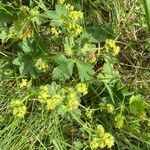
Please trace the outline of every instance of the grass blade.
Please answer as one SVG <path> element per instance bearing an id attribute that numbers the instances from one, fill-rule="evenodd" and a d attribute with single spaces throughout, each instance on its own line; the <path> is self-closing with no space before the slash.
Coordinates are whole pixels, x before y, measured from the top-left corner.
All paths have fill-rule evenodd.
<path id="1" fill-rule="evenodd" d="M 150 0 L 143 0 L 143 4 L 145 12 L 146 21 L 147 21 L 149 33 L 150 33 Z"/>

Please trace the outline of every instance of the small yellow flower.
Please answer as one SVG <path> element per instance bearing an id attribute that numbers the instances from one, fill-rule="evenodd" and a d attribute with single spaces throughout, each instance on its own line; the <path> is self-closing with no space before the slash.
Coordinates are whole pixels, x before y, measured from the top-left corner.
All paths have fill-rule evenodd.
<path id="1" fill-rule="evenodd" d="M 114 145 L 114 138 L 110 133 L 106 132 L 105 131 L 105 130 L 102 125 L 97 125 L 96 129 L 95 130 L 95 134 L 96 138 L 93 139 L 91 147 L 92 145 L 93 147 L 93 149 L 97 149 L 98 148 L 102 149 L 106 147 L 106 145 L 109 149 L 110 148 Z M 93 146 L 96 145 L 96 147 Z"/>
<path id="2" fill-rule="evenodd" d="M 20 84 L 20 88 L 25 87 L 28 85 L 28 80 L 26 79 L 22 79 L 22 82 Z"/>
<path id="3" fill-rule="evenodd" d="M 115 41 L 111 39 L 107 39 L 106 41 L 106 45 L 107 45 L 112 48 L 116 46 Z"/>
<path id="4" fill-rule="evenodd" d="M 77 36 L 82 33 L 83 29 L 80 25 L 76 25 L 76 28 L 74 32 L 74 35 Z"/>
<path id="5" fill-rule="evenodd" d="M 69 17 L 75 22 L 78 21 L 78 20 L 83 18 L 83 13 L 80 11 L 72 11 L 69 13 Z"/>
<path id="6" fill-rule="evenodd" d="M 107 147 L 110 148 L 114 145 L 114 137 L 112 135 L 107 143 Z"/>
<path id="7" fill-rule="evenodd" d="M 72 88 L 68 88 L 67 92 L 68 94 L 68 98 L 71 99 L 75 99 L 77 95 L 76 91 Z"/>
<path id="8" fill-rule="evenodd" d="M 90 55 L 93 57 L 90 57 L 89 62 L 91 63 L 95 63 L 97 59 L 95 54 L 92 54 L 94 55 Z"/>
<path id="9" fill-rule="evenodd" d="M 99 148 L 102 149 L 105 147 L 105 144 L 103 140 L 100 140 L 99 143 Z"/>
<path id="10" fill-rule="evenodd" d="M 114 144 L 114 138 L 111 134 L 106 132 L 103 137 L 103 139 L 105 143 L 105 146 L 106 144 L 108 148 L 111 148 Z"/>
<path id="11" fill-rule="evenodd" d="M 71 33 L 71 30 L 75 29 L 75 24 L 73 23 L 68 23 L 66 27 L 69 33 L 70 31 Z"/>
<path id="12" fill-rule="evenodd" d="M 58 0 L 58 3 L 62 5 L 64 4 L 65 0 Z"/>
<path id="13" fill-rule="evenodd" d="M 13 115 L 19 118 L 23 118 L 26 113 L 27 109 L 26 107 L 21 100 L 12 100 L 11 104 L 10 102 L 12 109 Z"/>
<path id="14" fill-rule="evenodd" d="M 12 107 L 17 107 L 24 104 L 23 103 L 22 101 L 17 99 L 18 100 L 12 100 L 10 104 Z"/>
<path id="15" fill-rule="evenodd" d="M 62 32 L 60 31 L 54 27 L 52 28 L 51 29 L 51 33 L 56 36 L 57 36 Z"/>
<path id="16" fill-rule="evenodd" d="M 90 141 L 90 146 L 92 150 L 95 149 L 97 149 L 99 146 L 99 138 L 93 138 L 91 142 Z"/>
<path id="17" fill-rule="evenodd" d="M 51 98 L 46 101 L 46 105 L 48 110 L 52 110 L 55 109 L 59 104 L 60 106 L 60 104 L 62 101 L 63 100 L 61 96 L 57 94 L 55 95 Z"/>
<path id="18" fill-rule="evenodd" d="M 41 85 L 39 89 L 44 92 L 47 93 L 48 93 L 48 85 L 42 85 L 42 87 Z"/>
<path id="19" fill-rule="evenodd" d="M 19 118 L 23 118 L 26 113 L 27 109 L 26 110 L 26 106 L 21 106 L 17 108 L 14 108 L 13 111 L 13 115 Z"/>
<path id="20" fill-rule="evenodd" d="M 124 118 L 125 120 L 124 116 L 123 116 L 119 114 L 115 117 L 115 127 L 120 129 L 121 127 L 122 129 L 124 122 Z"/>
<path id="21" fill-rule="evenodd" d="M 93 110 L 87 109 L 85 113 L 85 114 L 90 120 L 92 118 Z"/>
<path id="22" fill-rule="evenodd" d="M 104 133 L 105 131 L 105 130 L 103 126 L 101 125 L 97 125 L 96 130 L 101 137 Z"/>
<path id="23" fill-rule="evenodd" d="M 72 23 L 68 23 L 70 24 L 67 24 L 66 29 L 67 27 L 67 31 L 71 34 L 73 35 L 71 36 L 78 36 L 80 34 L 82 34 L 80 33 L 84 30 L 83 29 L 80 25 Z"/>
<path id="24" fill-rule="evenodd" d="M 35 64 L 36 68 L 40 71 L 46 72 L 48 69 L 48 64 L 45 63 L 42 59 L 43 58 L 39 58 L 39 60 L 38 58 Z"/>
<path id="25" fill-rule="evenodd" d="M 78 92 L 84 95 L 86 95 L 88 93 L 88 89 L 86 85 L 87 84 L 81 83 L 80 83 L 76 85 L 76 88 Z"/>
<path id="26" fill-rule="evenodd" d="M 68 106 L 70 110 L 76 110 L 78 108 L 80 104 L 78 100 L 76 99 L 69 99 L 68 102 Z"/>
<path id="27" fill-rule="evenodd" d="M 117 46 L 115 48 L 114 46 L 113 53 L 114 57 L 116 55 L 120 52 L 120 48 L 121 47 Z"/>
<path id="28" fill-rule="evenodd" d="M 53 27 L 52 29 L 51 27 L 51 33 L 55 35 L 58 35 L 58 33 L 57 29 Z"/>
<path id="29" fill-rule="evenodd" d="M 21 83 L 19 84 L 20 88 L 26 87 L 30 87 L 31 85 L 31 81 L 29 81 L 26 79 L 22 79 Z"/>
<path id="30" fill-rule="evenodd" d="M 81 50 L 81 51 L 86 52 L 88 52 L 90 48 L 90 44 L 88 44 L 86 43 Z"/>
<path id="31" fill-rule="evenodd" d="M 25 12 L 24 13 L 29 11 L 31 9 L 27 6 L 23 5 L 19 8 L 21 12 Z"/>
<path id="32" fill-rule="evenodd" d="M 109 52 L 109 50 L 112 54 L 112 55 L 116 56 L 120 51 L 120 47 L 118 45 L 117 47 L 115 41 L 111 39 L 107 39 L 106 41 L 106 45 L 105 46 L 107 51 Z"/>
<path id="33" fill-rule="evenodd" d="M 72 56 L 73 54 L 73 50 L 71 49 L 65 49 L 65 54 L 69 56 Z"/>
<path id="34" fill-rule="evenodd" d="M 106 107 L 107 107 L 107 111 L 110 113 L 114 112 L 114 106 L 110 104 L 107 104 Z"/>
<path id="35" fill-rule="evenodd" d="M 47 99 L 48 99 L 52 96 L 49 94 L 48 87 L 47 85 L 43 85 L 45 86 L 40 86 L 39 91 L 38 98 L 41 103 L 46 103 Z"/>
<path id="36" fill-rule="evenodd" d="M 139 117 L 141 120 L 146 120 L 147 116 L 145 111 L 142 111 Z"/>

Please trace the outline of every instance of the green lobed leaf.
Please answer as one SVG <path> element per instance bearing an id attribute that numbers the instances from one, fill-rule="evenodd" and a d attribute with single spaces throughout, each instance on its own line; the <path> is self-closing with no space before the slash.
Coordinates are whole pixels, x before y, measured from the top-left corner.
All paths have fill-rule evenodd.
<path id="1" fill-rule="evenodd" d="M 129 103 L 129 107 L 131 112 L 132 113 L 136 115 L 141 115 L 142 113 L 143 112 L 144 112 L 148 105 L 147 104 L 144 99 L 141 95 L 133 95 L 130 99 Z"/>
<path id="2" fill-rule="evenodd" d="M 74 60 L 68 59 L 64 56 L 62 55 L 58 57 L 58 59 L 57 57 L 55 61 L 59 66 L 54 69 L 52 73 L 53 74 L 52 78 L 55 79 L 65 80 L 70 78 L 72 76 L 74 64 L 75 62 L 72 61 Z"/>
<path id="3" fill-rule="evenodd" d="M 95 42 L 102 42 L 106 40 L 108 38 L 112 37 L 113 36 L 113 32 L 112 27 L 106 26 L 108 25 L 102 26 L 103 25 L 98 25 L 96 26 L 90 26 L 86 28 L 87 33 L 92 35 L 92 36 L 95 40 Z"/>
<path id="4" fill-rule="evenodd" d="M 42 42 L 33 41 L 32 39 L 32 41 L 28 39 L 23 39 L 23 40 L 20 44 L 19 42 L 20 49 L 21 47 L 22 52 L 19 51 L 18 53 L 18 57 L 13 60 L 13 64 L 17 65 L 18 67 L 19 65 L 19 70 L 21 75 L 23 76 L 28 73 L 33 77 L 35 77 L 37 75 L 37 71 L 35 66 L 34 65 L 34 59 L 38 57 L 42 54 L 42 52 L 45 48 L 46 47 L 42 46 Z"/>
<path id="5" fill-rule="evenodd" d="M 95 74 L 95 70 L 94 72 L 93 67 L 91 64 L 85 62 L 79 61 L 76 62 L 76 63 L 78 71 L 79 77 L 82 82 L 84 81 L 93 79 L 93 75 Z"/>
<path id="6" fill-rule="evenodd" d="M 102 71 L 97 77 L 99 79 L 103 82 L 108 83 L 109 83 L 114 79 L 117 77 L 118 77 L 118 72 L 115 70 L 114 69 L 112 64 L 107 61 L 103 66 L 103 70 Z"/>
<path id="7" fill-rule="evenodd" d="M 42 14 L 47 18 L 52 19 L 51 24 L 53 26 L 60 26 L 62 24 L 61 20 L 62 16 L 63 16 L 67 13 L 66 9 L 62 6 L 60 5 L 56 5 L 56 7 L 54 11 L 51 10 L 46 12 L 47 13 Z"/>

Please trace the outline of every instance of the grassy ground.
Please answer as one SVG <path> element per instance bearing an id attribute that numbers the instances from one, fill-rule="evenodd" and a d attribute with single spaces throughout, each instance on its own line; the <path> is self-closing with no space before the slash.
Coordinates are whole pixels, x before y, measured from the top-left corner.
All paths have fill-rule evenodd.
<path id="1" fill-rule="evenodd" d="M 76 56 L 67 56 L 65 52 L 62 52 L 62 45 L 66 42 L 63 36 L 68 37 L 67 31 L 62 30 L 63 34 L 60 39 L 47 38 L 52 35 L 44 32 L 49 32 L 50 25 L 50 21 L 46 21 L 42 24 L 38 24 L 37 17 L 34 18 L 36 23 L 32 23 L 27 27 L 31 28 L 36 36 L 30 37 L 27 32 L 19 35 L 26 22 L 23 18 L 28 16 L 24 15 L 19 19 L 24 23 L 20 25 L 17 21 L 12 33 L 18 34 L 14 37 L 6 33 L 5 25 L 9 28 L 13 25 L 11 19 L 6 17 L 11 17 L 7 13 L 5 18 L 0 14 L 1 21 L 0 22 L 0 101 L 0 149 L 5 150 L 11 149 L 12 150 L 75 150 L 104 149 L 125 150 L 129 149 L 142 150 L 146 150 L 150 149 L 150 125 L 149 112 L 150 90 L 150 48 L 149 25 L 149 10 L 146 6 L 150 5 L 148 1 L 143 3 L 137 0 L 83 0 L 81 1 L 69 0 L 64 3 L 70 3 L 76 8 L 74 9 L 83 11 L 84 15 L 82 22 L 83 28 L 95 39 L 91 42 L 98 49 L 96 62 L 91 64 L 96 72 L 93 80 L 81 81 L 88 85 L 88 94 L 78 95 L 80 103 L 78 107 L 73 111 L 68 109 L 66 102 L 57 108 L 50 110 L 45 109 L 45 104 L 41 104 L 38 99 L 40 86 L 50 84 L 54 81 L 59 85 L 53 85 L 49 88 L 55 93 L 57 88 L 61 85 L 60 96 L 69 87 L 74 88 L 82 79 L 78 74 L 77 68 L 74 68 L 74 72 L 69 79 L 64 82 L 52 79 L 52 71 L 58 64 L 52 60 L 55 54 L 60 55 L 60 53 L 70 59 Z M 49 73 L 40 72 L 35 79 L 31 74 L 20 75 L 19 68 L 14 61 L 20 54 L 24 53 L 19 49 L 20 43 L 26 38 L 32 39 L 37 42 L 33 47 L 44 50 L 44 46 L 39 44 L 42 41 L 51 50 L 41 54 L 39 53 L 34 55 L 39 55 L 49 62 Z M 37 8 L 41 14 L 50 10 L 54 10 L 56 2 L 47 0 L 33 0 L 28 4 L 21 1 L 4 1 L 0 2 L 0 12 L 16 12 L 19 14 L 20 7 L 25 5 L 30 8 Z M 16 99 L 21 99 L 26 107 L 26 112 L 25 116 L 21 118 L 13 115 L 12 111 L 11 102 Z M 120 48 L 119 54 L 114 57 L 104 52 L 107 39 L 113 39 Z M 99 131 L 97 125 L 102 125 L 106 133 L 110 133 L 109 138 L 105 136 L 105 145 L 103 145 L 102 131 Z M 32 80 L 32 86 L 20 88 L 21 79 Z M 89 55 L 78 60 L 81 61 L 90 57 Z M 112 147 L 109 147 L 106 143 L 113 142 Z M 32 63 L 30 64 L 24 67 L 26 70 Z M 74 102 L 70 107 L 77 106 Z M 26 61 L 30 62 L 30 58 Z M 33 59 L 36 60 L 38 56 Z M 36 39 L 37 34 L 39 37 Z M 34 12 L 38 16 L 36 11 Z M 111 138 L 113 135 L 113 140 Z"/>

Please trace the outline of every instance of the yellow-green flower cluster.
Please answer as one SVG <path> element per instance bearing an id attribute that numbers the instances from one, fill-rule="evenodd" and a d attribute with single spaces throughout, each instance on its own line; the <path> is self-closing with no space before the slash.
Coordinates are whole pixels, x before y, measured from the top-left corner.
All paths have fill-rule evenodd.
<path id="1" fill-rule="evenodd" d="M 68 56 L 72 56 L 73 54 L 73 50 L 71 49 L 67 49 L 67 47 L 65 50 L 65 54 Z"/>
<path id="2" fill-rule="evenodd" d="M 58 36 L 58 35 L 62 32 L 54 27 L 50 29 L 52 30 L 51 31 L 52 35 Z"/>
<path id="3" fill-rule="evenodd" d="M 76 85 L 76 88 L 78 92 L 84 95 L 86 95 L 88 93 L 88 89 L 86 84 L 82 83 L 80 83 Z"/>
<path id="4" fill-rule="evenodd" d="M 104 109 L 105 110 L 106 109 L 108 113 L 113 113 L 114 111 L 114 106 L 111 104 L 110 103 L 106 104 L 102 102 L 102 103 L 99 104 L 100 109 Z"/>
<path id="5" fill-rule="evenodd" d="M 91 119 L 94 111 L 88 108 L 87 107 L 85 114 L 89 119 Z"/>
<path id="6" fill-rule="evenodd" d="M 60 102 L 61 103 L 63 99 L 59 94 L 55 94 L 55 95 L 51 97 L 51 98 L 46 101 L 46 106 L 47 110 L 51 110 L 55 109 L 59 104 L 60 106 Z"/>
<path id="7" fill-rule="evenodd" d="M 32 83 L 31 82 L 31 81 L 26 80 L 28 79 L 22 79 L 21 83 L 19 83 L 19 87 L 22 88 L 26 87 L 30 87 Z"/>
<path id="8" fill-rule="evenodd" d="M 91 63 L 95 63 L 97 59 L 95 54 L 92 54 L 94 55 L 90 55 L 93 57 L 90 57 L 89 62 Z"/>
<path id="9" fill-rule="evenodd" d="M 52 95 L 49 91 L 48 85 L 43 85 L 45 86 L 41 86 L 39 89 L 38 98 L 40 102 L 46 106 L 47 110 L 53 110 L 54 109 L 62 102 L 63 98 L 60 94 L 56 94 Z"/>
<path id="10" fill-rule="evenodd" d="M 93 138 L 91 142 L 90 141 L 90 146 L 92 150 L 97 149 L 99 146 L 99 138 Z"/>
<path id="11" fill-rule="evenodd" d="M 71 35 L 76 37 L 77 35 L 78 37 L 79 33 L 80 35 L 83 30 L 82 26 L 79 25 L 79 22 L 82 18 L 83 20 L 83 13 L 81 11 L 77 11 L 73 9 L 75 8 L 73 6 L 69 4 L 65 4 L 64 7 L 67 11 L 66 15 L 62 16 L 61 21 L 64 27 L 65 27 L 69 34 L 71 34 Z"/>
<path id="12" fill-rule="evenodd" d="M 70 110 L 76 110 L 78 108 L 80 104 L 78 100 L 76 99 L 69 99 L 68 102 L 68 106 Z"/>
<path id="13" fill-rule="evenodd" d="M 58 90 L 60 91 L 56 91 L 56 94 L 52 94 L 55 92 L 52 92 L 50 87 L 49 86 L 49 85 L 40 86 L 38 95 L 38 99 L 40 102 L 41 103 L 45 105 L 48 110 L 52 110 L 54 109 L 61 104 L 67 105 L 65 106 L 71 110 L 75 110 L 79 107 L 80 103 L 80 97 L 83 95 L 87 94 L 88 90 L 86 84 L 82 83 L 80 83 L 75 86 L 77 87 L 71 87 L 64 89 L 62 88 Z M 63 102 L 64 98 L 65 100 L 63 104 Z"/>
<path id="14" fill-rule="evenodd" d="M 95 45 L 86 43 L 81 50 L 83 53 L 91 52 L 95 51 Z"/>
<path id="15" fill-rule="evenodd" d="M 66 0 L 58 0 L 58 4 L 59 4 L 63 5 L 65 1 Z"/>
<path id="16" fill-rule="evenodd" d="M 83 13 L 80 11 L 75 11 L 73 10 L 69 12 L 69 17 L 73 20 L 75 21 L 73 22 L 77 22 L 79 19 L 83 19 Z"/>
<path id="17" fill-rule="evenodd" d="M 123 116 L 120 114 L 119 114 L 115 116 L 115 127 L 119 129 L 123 127 L 124 123 L 124 118 L 125 120 L 124 116 Z"/>
<path id="18" fill-rule="evenodd" d="M 18 35 L 15 36 L 19 39 L 28 38 L 32 38 L 33 36 L 33 31 L 30 30 L 32 29 L 25 29 L 21 31 L 20 31 Z"/>
<path id="19" fill-rule="evenodd" d="M 111 104 L 106 104 L 107 110 L 109 113 L 113 113 L 114 111 L 114 106 Z"/>
<path id="20" fill-rule="evenodd" d="M 48 85 L 43 85 L 45 86 L 40 86 L 39 91 L 38 98 L 41 103 L 45 104 L 47 100 L 48 99 L 52 96 L 49 94 Z"/>
<path id="21" fill-rule="evenodd" d="M 120 47 L 118 46 L 116 46 L 116 42 L 115 41 L 111 39 L 107 39 L 106 42 L 105 49 L 106 47 L 107 52 L 111 52 L 112 54 L 112 55 L 116 56 L 120 51 Z"/>
<path id="22" fill-rule="evenodd" d="M 76 98 L 77 96 L 77 91 L 73 88 L 69 87 L 68 89 L 67 87 L 67 91 L 68 99 Z"/>
<path id="23" fill-rule="evenodd" d="M 39 58 L 39 60 L 38 58 L 35 64 L 36 68 L 40 71 L 45 72 L 48 70 L 48 64 L 45 63 L 42 59 L 43 58 Z"/>
<path id="24" fill-rule="evenodd" d="M 19 118 L 24 118 L 24 116 L 26 113 L 27 109 L 23 102 L 22 101 L 17 99 L 18 100 L 12 100 L 10 104 L 12 108 L 13 115 Z"/>
<path id="25" fill-rule="evenodd" d="M 73 23 L 72 24 L 71 22 L 66 25 L 67 30 L 70 34 L 74 36 L 78 36 L 83 30 L 83 29 L 80 25 Z"/>
<path id="26" fill-rule="evenodd" d="M 77 92 L 72 88 L 68 88 L 67 91 L 68 101 L 67 105 L 70 110 L 76 110 L 79 106 L 80 104 L 78 99 L 77 98 Z"/>
<path id="27" fill-rule="evenodd" d="M 97 60 L 96 56 L 95 51 L 96 53 L 96 48 L 94 44 L 90 44 L 86 43 L 81 49 L 82 54 L 85 56 L 85 61 L 90 61 L 88 62 L 92 63 L 96 62 L 96 58 Z"/>
<path id="28" fill-rule="evenodd" d="M 92 150 L 100 148 L 101 149 L 106 147 L 106 145 L 109 149 L 110 148 L 114 145 L 114 138 L 110 133 L 106 132 L 105 131 L 105 130 L 102 125 L 97 125 L 95 132 L 96 133 L 96 137 L 94 137 L 90 143 L 90 146 Z"/>
<path id="29" fill-rule="evenodd" d="M 144 111 L 142 111 L 139 116 L 140 119 L 142 120 L 146 120 L 147 118 L 146 112 Z"/>

